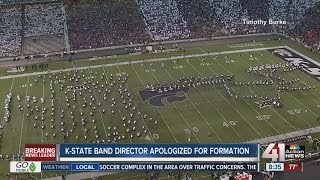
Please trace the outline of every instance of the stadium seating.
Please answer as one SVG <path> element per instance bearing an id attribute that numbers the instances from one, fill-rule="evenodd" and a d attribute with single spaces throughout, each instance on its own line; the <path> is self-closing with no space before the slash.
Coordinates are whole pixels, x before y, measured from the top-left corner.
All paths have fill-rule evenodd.
<path id="1" fill-rule="evenodd" d="M 214 11 L 213 10 L 210 5 L 209 0 L 205 0 L 201 1 L 197 0 L 187 0 L 189 1 L 181 0 L 177 0 L 178 4 L 180 4 L 178 7 L 179 10 L 183 15 L 187 22 L 188 27 L 190 31 L 191 38 L 198 38 L 205 37 L 218 36 L 223 35 L 222 30 L 221 32 L 222 28 L 220 25 Z"/>
<path id="2" fill-rule="evenodd" d="M 25 5 L 24 14 L 25 15 L 24 20 L 24 33 L 22 49 L 22 54 L 37 54 L 49 52 L 61 51 L 66 48 L 64 34 L 64 16 L 62 8 L 62 4 L 58 3 L 48 3 L 44 4 L 37 4 Z"/>
<path id="3" fill-rule="evenodd" d="M 63 19 L 62 7 L 61 4 L 55 4 L 49 3 L 51 4 L 26 5 L 25 8 L 25 28 L 24 35 L 28 37 L 31 36 L 51 35 L 56 34 L 63 34 L 64 30 Z"/>
<path id="4" fill-rule="evenodd" d="M 15 56 L 22 54 L 34 54 L 68 49 L 66 39 L 70 42 L 71 49 L 98 48 L 102 47 L 144 43 L 153 41 L 174 40 L 188 38 L 197 38 L 228 35 L 267 32 L 275 31 L 285 33 L 303 43 L 316 50 L 320 50 L 320 16 L 320 0 L 294 0 L 290 1 L 282 0 L 262 0 L 258 2 L 254 0 L 205 0 L 201 1 L 195 0 L 135 0 L 106 0 L 78 1 L 74 0 L 64 3 L 48 3 L 7 6 L 0 6 L 0 57 Z M 286 25 L 246 25 L 242 20 L 260 20 L 278 20 L 287 21 Z M 24 0 L 17 0 L 14 2 L 24 2 Z"/>
<path id="5" fill-rule="evenodd" d="M 158 1 L 160 0 L 141 0 L 138 2 L 146 24 L 147 24 L 148 29 L 152 34 L 153 38 L 156 40 L 164 40 L 175 39 L 188 38 L 190 35 L 190 31 L 188 30 L 187 23 L 185 19 L 180 12 L 178 8 L 177 2 L 174 0 Z"/>
<path id="6" fill-rule="evenodd" d="M 89 3 L 82 3 L 68 4 L 67 10 L 68 28 L 71 47 L 74 49 L 95 48 L 109 46 L 142 43 L 150 40 L 150 37 L 145 30 L 145 25 L 142 19 L 137 5 L 135 1 L 127 0 L 117 1 L 119 0 L 110 0 L 106 1 L 101 1 L 97 2 L 93 1 Z"/>
<path id="7" fill-rule="evenodd" d="M 304 16 L 300 16 L 301 20 L 292 28 L 288 31 L 289 35 L 301 41 L 307 45 L 312 47 L 319 51 L 320 47 L 320 15 L 319 17 L 320 11 L 320 2 L 315 5 L 309 2 L 309 4 L 306 3 L 304 7 L 309 7 L 309 6 L 313 7 L 306 10 Z"/>
<path id="8" fill-rule="evenodd" d="M 266 32 L 270 31 L 269 26 L 255 25 L 247 25 L 243 23 L 243 20 L 266 20 L 268 16 L 266 9 L 267 2 L 261 1 L 257 2 L 253 0 L 243 0 L 245 1 L 235 0 L 227 1 L 221 0 L 216 1 L 210 1 L 213 9 L 216 13 L 218 19 L 223 25 L 225 30 L 225 34 L 244 34 L 251 33 Z"/>
<path id="9" fill-rule="evenodd" d="M 284 20 L 288 21 L 287 26 L 277 26 L 276 29 L 284 31 L 294 27 L 297 23 L 299 23 L 305 14 L 307 9 L 312 7 L 315 6 L 315 5 L 318 0 L 311 0 L 307 1 L 299 0 L 288 1 L 280 0 L 269 1 L 270 11 L 270 18 L 276 20 Z"/>
<path id="10" fill-rule="evenodd" d="M 22 25 L 21 21 L 22 19 L 21 6 L 0 6 L 0 57 L 15 56 L 20 54 L 21 50 L 21 35 Z"/>

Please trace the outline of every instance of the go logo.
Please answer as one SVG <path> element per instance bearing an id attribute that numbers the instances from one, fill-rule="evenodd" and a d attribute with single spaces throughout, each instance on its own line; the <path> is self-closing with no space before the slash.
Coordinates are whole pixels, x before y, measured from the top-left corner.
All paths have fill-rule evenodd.
<path id="1" fill-rule="evenodd" d="M 29 164 L 28 162 L 17 162 L 16 165 L 17 168 L 27 168 Z"/>

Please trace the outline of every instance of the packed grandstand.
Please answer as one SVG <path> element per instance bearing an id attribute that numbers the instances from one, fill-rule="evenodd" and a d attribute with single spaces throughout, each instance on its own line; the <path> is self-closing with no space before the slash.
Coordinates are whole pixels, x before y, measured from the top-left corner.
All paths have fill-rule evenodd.
<path id="1" fill-rule="evenodd" d="M 5 57 L 63 51 L 67 49 L 74 50 L 134 44 L 147 43 L 156 41 L 211 37 L 264 32 L 275 32 L 284 33 L 315 50 L 320 50 L 320 0 L 240 0 L 201 0 L 161 0 L 109 0 L 79 1 L 75 0 L 69 1 L 35 1 L 17 0 L 13 1 L 3 0 L 0 3 L 0 57 Z M 285 24 L 274 25 L 249 24 L 243 23 L 248 20 L 263 20 L 267 21 L 270 19 L 285 22 Z"/>

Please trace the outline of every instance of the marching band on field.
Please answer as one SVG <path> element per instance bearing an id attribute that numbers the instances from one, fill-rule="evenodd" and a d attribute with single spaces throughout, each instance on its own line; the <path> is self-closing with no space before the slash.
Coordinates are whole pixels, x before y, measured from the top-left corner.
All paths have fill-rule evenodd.
<path id="1" fill-rule="evenodd" d="M 89 132 L 93 132 L 94 138 L 93 143 L 114 143 L 122 141 L 129 137 L 130 140 L 137 137 L 146 136 L 150 133 L 147 123 L 152 123 L 155 129 L 159 122 L 137 110 L 132 101 L 132 96 L 126 85 L 129 76 L 125 73 L 120 73 L 115 76 L 111 73 L 109 77 L 104 73 L 99 75 L 97 72 L 93 73 L 89 70 L 89 76 L 85 76 L 83 70 L 76 70 L 63 76 L 62 71 L 49 75 L 50 102 L 51 108 L 49 115 L 45 115 L 48 111 L 45 105 L 45 97 L 41 98 L 26 96 L 24 106 L 20 104 L 23 98 L 18 95 L 16 97 L 19 103 L 18 109 L 22 112 L 26 112 L 25 117 L 30 120 L 29 116 L 34 115 L 34 120 L 33 127 L 43 129 L 45 138 L 52 137 L 54 138 L 61 133 L 65 142 L 75 131 L 76 126 L 82 126 L 83 134 L 83 139 L 88 142 Z M 316 88 L 305 83 L 303 86 L 293 87 L 289 86 L 301 82 L 300 78 L 288 80 L 276 74 L 279 72 L 286 73 L 303 68 L 300 66 L 288 63 L 284 64 L 279 63 L 250 67 L 246 74 L 262 77 L 262 79 L 253 81 L 237 81 L 232 74 L 222 74 L 208 77 L 190 76 L 181 77 L 175 81 L 151 84 L 147 84 L 145 88 L 159 94 L 183 88 L 194 88 L 207 86 L 222 85 L 227 97 L 236 99 L 251 100 L 257 100 L 261 108 L 269 106 L 281 107 L 281 92 L 286 91 L 308 91 Z M 95 118 L 96 115 L 102 117 L 108 110 L 111 114 L 110 121 L 120 115 L 120 119 L 124 133 L 116 126 L 103 127 L 106 135 L 104 139 L 99 132 L 99 127 Z M 234 89 L 248 87 L 270 87 L 277 83 L 276 96 L 274 97 L 261 96 L 256 94 L 241 95 Z M 5 103 L 5 122 L 9 122 L 10 114 L 9 105 L 12 97 L 11 93 L 6 96 Z M 50 117 L 50 127 L 46 128 L 45 118 Z M 60 123 L 56 123 L 57 111 L 59 112 L 60 119 Z M 104 103 L 110 103 L 110 109 L 105 109 Z M 66 126 L 67 119 L 71 121 L 71 127 Z M 80 137 L 79 134 L 73 135 L 77 141 Z M 60 105 L 59 110 L 55 110 L 57 102 Z M 40 76 L 34 81 L 38 83 Z M 91 122 L 92 127 L 86 127 Z M 208 138 L 212 134 L 208 131 Z M 190 135 L 187 140 L 191 142 Z M 45 84 L 45 78 L 41 82 Z M 60 126 L 58 132 L 56 126 Z M 2 126 L 0 131 L 2 136 Z M 58 94 L 55 90 L 59 90 Z M 40 112 L 40 116 L 36 114 Z M 163 69 L 165 64 L 162 64 Z M 69 111 L 69 114 L 65 112 Z"/>

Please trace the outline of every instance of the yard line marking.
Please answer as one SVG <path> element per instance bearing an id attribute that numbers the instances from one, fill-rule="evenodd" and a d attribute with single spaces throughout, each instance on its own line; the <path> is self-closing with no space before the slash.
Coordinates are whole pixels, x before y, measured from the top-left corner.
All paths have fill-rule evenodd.
<path id="1" fill-rule="evenodd" d="M 144 126 L 145 125 L 148 132 L 152 141 L 153 141 L 154 144 L 155 142 L 155 141 L 153 137 L 153 134 L 151 132 L 149 127 L 146 122 L 144 118 L 141 118 L 143 122 Z M 126 87 L 127 87 L 127 86 L 126 85 Z"/>
<path id="2" fill-rule="evenodd" d="M 262 136 L 253 125 L 246 120 L 246 118 L 244 118 L 242 114 L 227 100 L 224 96 L 219 93 L 221 92 L 217 92 L 229 103 L 227 104 L 230 104 L 232 108 L 236 111 L 237 111 L 237 112 L 242 118 L 243 119 L 244 119 L 251 128 L 261 137 L 262 137 Z M 195 67 L 191 64 L 193 63 L 189 63 L 197 72 L 201 75 L 200 71 Z M 217 74 L 211 67 L 207 66 L 213 73 L 217 75 Z M 249 106 L 252 108 L 253 108 L 251 105 Z"/>
<path id="3" fill-rule="evenodd" d="M 25 109 L 27 102 L 27 101 L 26 97 L 28 93 L 28 91 L 30 78 L 28 75 L 28 78 L 26 90 L 24 99 L 25 99 L 23 114 L 22 123 L 21 121 L 21 125 L 20 129 L 21 128 L 20 132 L 19 143 L 19 155 L 21 152 L 22 138 L 24 123 L 25 115 L 26 107 Z"/>
<path id="4" fill-rule="evenodd" d="M 150 131 L 148 126 L 144 120 L 143 118 L 143 121 L 146 126 L 148 133 L 150 137 L 153 142 L 154 144 L 155 142 L 153 136 L 151 132 L 152 131 Z M 117 66 L 116 64 L 119 73 L 122 73 L 119 67 L 119 60 Z M 120 109 L 119 112 L 121 115 L 122 116 Z M 131 139 L 129 136 L 130 140 L 131 142 Z"/>
<path id="5" fill-rule="evenodd" d="M 261 116 L 261 114 L 249 103 L 244 99 L 243 100 L 244 102 L 254 110 L 257 114 Z M 279 135 L 280 133 L 270 122 L 266 121 L 269 126 L 275 130 Z M 231 74 L 233 74 L 228 70 L 222 65 L 220 64 L 222 63 L 217 62 L 217 64 L 221 66 L 224 70 Z M 250 126 L 255 127 L 248 121 L 247 121 Z M 230 88 L 236 92 L 235 89 L 230 86 Z M 254 94 L 255 94 L 251 89 L 249 86 L 250 91 Z M 213 69 L 211 68 L 209 67 L 209 69 Z M 257 132 L 255 128 L 254 128 L 256 132 Z M 292 125 L 291 126 L 294 128 Z"/>
<path id="6" fill-rule="evenodd" d="M 294 99 L 299 103 L 302 105 L 307 109 L 317 116 L 318 116 L 320 115 L 316 113 L 306 106 L 299 100 L 293 96 L 291 95 L 293 98 Z M 308 126 L 312 127 L 312 126 L 309 122 L 305 121 L 310 125 Z M 316 101 L 316 103 L 317 103 L 317 102 Z M 299 116 L 300 116 L 300 115 L 299 114 Z M 303 119 L 304 119 L 304 118 L 303 117 Z"/>
<path id="7" fill-rule="evenodd" d="M 197 111 L 198 113 L 210 128 L 216 136 L 220 141 L 221 143 L 222 141 L 222 140 L 218 135 L 216 132 L 208 122 L 207 120 L 198 109 L 187 95 L 187 93 L 184 93 L 186 97 L 187 97 L 189 101 Z M 172 80 L 175 80 L 172 76 L 167 70 L 166 68 L 165 71 L 169 76 L 170 76 Z M 181 71 L 183 72 L 185 76 L 188 76 L 184 73 L 185 72 L 180 69 L 180 71 Z M 201 92 L 198 90 L 197 88 L 198 92 Z M 240 137 L 239 135 L 240 139 L 243 139 Z"/>
<path id="8" fill-rule="evenodd" d="M 145 121 L 145 120 L 143 117 L 142 120 L 147 129 L 148 132 L 150 137 L 153 142 L 154 144 L 155 142 L 155 141 L 149 127 Z M 117 66 L 119 73 L 122 73 L 119 67 L 119 65 L 117 65 Z M 124 85 L 127 86 L 127 84 Z"/>
<path id="9" fill-rule="evenodd" d="M 286 48 L 300 56 L 315 64 L 319 67 L 320 67 L 320 63 L 319 62 L 312 59 L 302 53 L 301 53 L 298 51 L 290 47 L 286 47 Z M 316 92 L 319 93 L 319 92 L 316 88 Z"/>
<path id="10" fill-rule="evenodd" d="M 156 108 L 158 111 L 161 117 L 165 123 L 169 131 L 173 137 L 176 143 L 177 142 L 178 142 L 176 138 L 172 132 L 166 121 L 161 112 L 158 108 Z M 132 64 L 131 65 L 131 66 L 135 72 L 138 77 L 140 81 L 144 88 L 145 87 L 146 87 L 144 83 L 140 77 L 140 76 L 137 72 Z"/>
<path id="11" fill-rule="evenodd" d="M 81 115 L 82 112 L 80 104 L 79 95 L 76 94 L 77 100 L 78 105 L 80 113 Z M 81 125 L 82 127 L 84 138 L 85 136 L 85 127 Z M 75 84 L 72 80 L 71 83 L 72 85 L 76 85 Z M 61 101 L 61 97 L 60 95 L 60 99 Z M 74 74 L 76 73 L 74 72 L 73 72 Z M 77 69 L 76 67 L 75 69 Z M 84 113 L 83 114 L 84 116 Z M 79 119 L 80 121 L 80 118 Z"/>
<path id="12" fill-rule="evenodd" d="M 132 140 L 128 133 L 126 133 L 130 141 L 131 144 L 132 142 Z M 120 109 L 118 109 L 118 111 L 121 117 L 123 117 L 123 116 Z M 153 142 L 154 142 L 154 141 L 153 140 Z"/>
<path id="13" fill-rule="evenodd" d="M 10 90 L 9 93 L 13 92 L 12 91 L 13 86 L 15 78 L 13 78 L 11 84 Z M 5 122 L 5 118 L 3 118 L 2 127 L 3 128 L 4 128 Z M 5 117 L 5 113 L 4 111 L 4 115 Z"/>
<path id="14" fill-rule="evenodd" d="M 13 86 L 15 78 L 13 78 L 11 84 L 10 91 L 9 91 L 11 94 Z M 4 129 L 5 122 L 5 118 L 3 118 L 2 127 L 4 130 L 5 128 Z M 4 114 L 5 114 L 5 113 L 4 112 Z"/>
<path id="15" fill-rule="evenodd" d="M 146 87 L 145 84 L 140 77 L 140 76 L 132 64 L 131 65 L 131 66 L 134 71 L 139 79 L 143 86 L 144 87 Z"/>
<path id="16" fill-rule="evenodd" d="M 10 88 L 10 94 L 12 91 L 13 85 L 15 78 L 13 78 Z"/>
<path id="17" fill-rule="evenodd" d="M 168 126 L 167 122 L 163 116 L 161 112 L 158 108 L 156 108 L 159 114 L 164 121 L 164 122 L 172 135 L 176 143 L 178 143 L 179 142 L 174 135 L 169 127 L 169 124 Z"/>
<path id="18" fill-rule="evenodd" d="M 281 120 L 282 118 L 288 125 L 289 123 L 289 127 L 290 126 L 295 130 L 297 130 L 296 126 L 295 128 L 291 123 L 288 122 L 290 121 L 287 120 L 280 114 L 275 110 L 272 108 L 271 108 L 273 112 L 275 112 L 280 118 L 281 116 Z M 250 64 L 241 58 L 239 59 L 243 60 L 249 67 L 250 65 Z M 250 91 L 253 92 L 253 91 L 249 86 Z M 288 105 L 283 105 L 286 106 Z"/>
<path id="19" fill-rule="evenodd" d="M 59 100 L 58 98 L 59 102 L 59 105 L 58 103 L 60 115 L 61 118 L 62 112 L 62 108 L 63 110 L 62 103 L 62 89 L 60 88 L 58 88 L 62 86 L 61 85 L 59 82 L 60 86 L 58 87 L 57 86 L 59 93 Z M 59 79 L 56 79 L 57 82 Z M 57 88 L 55 86 L 52 87 Z M 55 83 L 52 84 L 55 85 Z M 54 96 L 55 98 L 55 95 Z"/>
<path id="20" fill-rule="evenodd" d="M 44 73 L 43 77 L 42 81 L 43 79 L 42 86 L 43 84 L 42 91 L 42 97 L 44 101 L 44 85 L 45 83 L 44 82 L 46 74 L 45 75 Z M 43 135 L 44 129 L 41 128 L 41 143 L 43 143 Z M 42 113 L 41 111 L 42 117 L 43 118 L 44 117 L 43 110 L 43 105 L 44 107 L 43 103 L 41 103 Z M 42 125 L 45 125 L 43 123 L 45 122 L 43 121 L 41 121 Z M 41 171 L 41 179 L 43 175 Z"/>
<path id="21" fill-rule="evenodd" d="M 63 102 L 62 99 L 62 89 L 60 88 L 59 87 L 61 87 L 61 85 L 59 82 L 60 86 L 58 87 L 55 87 L 56 83 L 53 83 L 54 87 L 53 85 L 53 89 L 56 88 L 58 88 L 59 93 L 59 100 L 58 98 L 59 102 L 59 105 L 58 103 L 59 108 L 60 112 L 59 110 L 60 114 L 60 118 L 61 117 L 63 108 L 62 105 L 63 105 L 62 102 Z M 56 79 L 57 82 L 59 79 Z M 52 77 L 55 78 L 55 76 Z M 59 120 L 62 122 L 61 120 L 63 119 Z M 54 96 L 55 98 L 55 95 Z M 55 115 L 54 116 L 55 118 Z"/>
<path id="22" fill-rule="evenodd" d="M 132 142 L 132 140 L 128 133 L 124 133 L 128 135 L 127 136 L 130 141 L 131 144 Z M 107 76 L 108 73 L 106 71 L 104 66 L 102 67 L 105 74 Z M 121 112 L 119 109 L 120 116 L 122 116 Z M 119 73 L 121 73 L 120 69 L 118 68 Z M 117 67 L 118 67 L 118 66 L 117 65 Z"/>
<path id="23" fill-rule="evenodd" d="M 44 101 L 44 87 L 45 85 L 44 84 L 46 83 L 42 82 L 43 86 L 42 87 L 42 97 Z M 43 143 L 43 134 L 44 130 L 41 128 L 41 143 Z M 43 111 L 44 107 L 43 103 L 41 103 L 42 112 L 41 112 L 42 116 L 42 118 L 44 118 L 44 114 L 42 113 Z M 46 73 L 45 75 L 44 73 L 43 78 L 43 82 L 45 79 Z M 45 122 L 43 121 L 41 121 L 42 125 L 45 125 L 43 123 Z"/>
<path id="24" fill-rule="evenodd" d="M 209 101 L 211 105 L 220 115 L 225 120 L 223 121 L 227 122 L 227 119 L 222 115 L 223 114 L 219 112 L 221 111 L 219 111 L 213 106 L 211 101 L 205 96 L 202 97 L 204 97 L 208 100 L 206 101 Z M 243 139 L 233 126 L 230 126 L 233 130 L 238 136 L 243 142 Z M 197 72 L 199 74 L 202 76 L 202 75 L 199 70 L 190 63 L 189 63 Z M 223 95 L 221 95 L 221 94 L 217 89 L 218 94 L 231 105 L 232 104 L 228 102 L 230 101 L 227 101 Z M 232 106 L 233 108 L 234 109 L 238 112 L 241 117 L 242 115 Z M 244 118 L 243 119 L 246 121 Z M 259 132 L 258 134 L 260 135 Z"/>
<path id="25" fill-rule="evenodd" d="M 175 104 L 173 102 L 173 105 L 175 108 L 179 113 L 182 118 L 185 122 L 191 131 L 192 128 L 191 127 L 182 114 Z M 200 144 L 200 141 L 194 132 L 192 130 L 192 133 L 195 137 Z M 159 81 L 156 76 L 155 76 L 153 72 L 152 73 L 152 74 L 157 81 L 159 82 Z"/>
<path id="26" fill-rule="evenodd" d="M 107 133 L 106 128 L 104 123 L 104 119 L 102 115 L 101 110 L 102 109 L 98 108 L 101 119 L 101 121 L 103 125 L 104 130 L 106 138 L 109 140 L 109 136 L 108 138 Z M 95 97 L 98 101 L 98 97 L 97 97 L 95 88 L 92 88 L 94 92 Z M 91 71 L 90 73 L 90 69 L 88 69 L 89 75 L 92 76 Z M 90 83 L 92 86 L 92 81 Z M 131 142 L 131 139 L 130 140 Z"/>
<path id="27" fill-rule="evenodd" d="M 309 108 L 304 105 L 300 100 L 296 98 L 291 94 L 288 94 L 291 96 L 297 101 L 301 104 L 306 108 L 312 112 L 314 114 L 318 116 L 320 116 L 318 114 L 313 111 Z M 304 120 L 305 119 L 301 117 L 304 121 L 308 123 L 311 128 L 313 126 L 308 122 Z M 317 104 L 319 104 L 317 101 L 312 98 L 311 100 L 315 102 Z M 293 77 L 293 75 L 289 73 L 287 75 L 291 77 Z M 300 79 L 302 82 L 307 84 L 304 80 Z M 268 59 L 268 61 L 272 63 L 273 62 Z M 300 72 L 304 73 L 301 71 L 300 71 Z"/>
<path id="28" fill-rule="evenodd" d="M 274 112 L 290 126 L 295 130 L 297 130 L 296 127 L 295 127 L 290 123 L 289 122 L 288 120 L 287 120 L 280 114 L 272 108 L 271 108 L 273 112 Z M 242 59 L 244 58 L 240 58 L 241 60 L 245 62 L 249 67 L 251 65 L 244 60 Z M 249 86 L 250 91 L 253 92 L 253 91 Z M 288 106 L 284 104 L 284 106 L 287 106 L 288 108 Z M 224 68 L 222 65 L 221 66 Z M 304 118 L 303 120 L 305 121 Z"/>
<path id="29" fill-rule="evenodd" d="M 313 113 L 317 115 L 316 113 L 315 113 L 303 104 L 298 100 L 290 93 L 287 94 L 290 96 L 301 104 Z M 299 117 L 305 122 L 310 126 L 308 127 L 312 127 L 312 125 L 301 116 L 298 114 Z M 267 58 L 266 57 L 267 61 L 269 61 L 271 63 L 273 62 L 271 61 Z M 286 105 L 283 105 L 289 108 L 287 109 L 290 110 L 290 107 Z M 288 74 L 286 75 L 290 76 L 292 75 Z M 305 82 L 303 80 L 300 81 Z M 260 64 L 262 64 L 261 62 Z"/>

